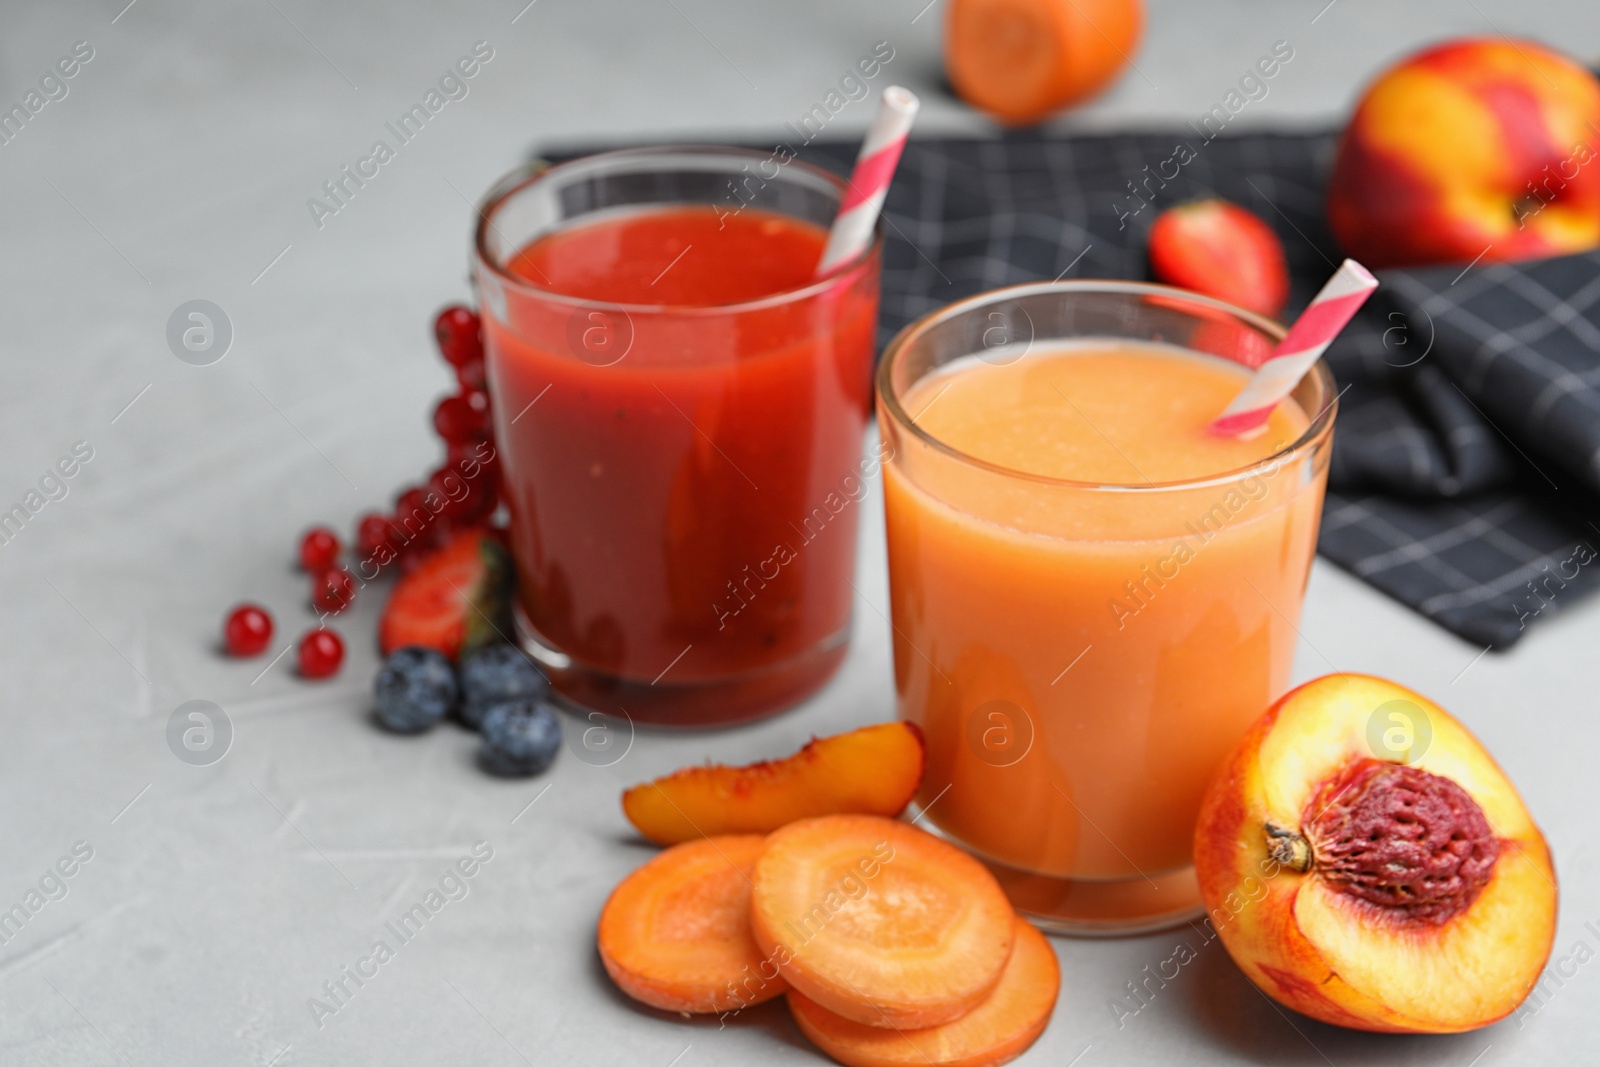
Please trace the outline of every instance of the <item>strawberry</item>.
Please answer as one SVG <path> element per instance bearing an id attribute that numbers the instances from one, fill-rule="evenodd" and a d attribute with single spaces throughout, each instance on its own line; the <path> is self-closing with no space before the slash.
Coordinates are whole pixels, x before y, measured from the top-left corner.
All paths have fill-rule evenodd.
<path id="1" fill-rule="evenodd" d="M 401 646 L 420 645 L 434 648 L 453 660 L 466 651 L 507 639 L 511 633 L 510 612 L 513 573 L 510 557 L 501 542 L 482 528 L 467 528 L 455 533 L 444 545 L 420 560 L 416 568 L 399 579 L 384 609 L 379 624 L 379 645 L 384 656 Z"/>
<path id="2" fill-rule="evenodd" d="M 1149 234 L 1148 251 L 1152 272 L 1157 280 L 1208 295 L 1265 315 L 1276 316 L 1288 298 L 1289 282 L 1283 247 L 1276 235 L 1261 219 L 1244 208 L 1220 199 L 1205 199 L 1179 205 L 1159 214 Z"/>

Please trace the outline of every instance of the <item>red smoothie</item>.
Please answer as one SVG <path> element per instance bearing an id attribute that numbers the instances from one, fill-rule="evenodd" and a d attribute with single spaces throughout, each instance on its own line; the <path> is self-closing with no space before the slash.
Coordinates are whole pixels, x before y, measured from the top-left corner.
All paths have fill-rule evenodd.
<path id="1" fill-rule="evenodd" d="M 504 270 L 528 286 L 505 285 L 504 312 L 486 314 L 490 374 L 524 618 L 536 641 L 571 661 L 571 671 L 555 671 L 557 686 L 584 705 L 648 720 L 711 722 L 749 717 L 797 700 L 826 680 L 842 657 L 850 620 L 857 513 L 865 485 L 860 442 L 870 407 L 878 270 L 876 252 L 819 283 L 812 278 L 827 232 L 793 217 L 746 208 L 735 213 L 708 206 L 669 206 L 610 213 L 539 238 L 510 257 Z"/>

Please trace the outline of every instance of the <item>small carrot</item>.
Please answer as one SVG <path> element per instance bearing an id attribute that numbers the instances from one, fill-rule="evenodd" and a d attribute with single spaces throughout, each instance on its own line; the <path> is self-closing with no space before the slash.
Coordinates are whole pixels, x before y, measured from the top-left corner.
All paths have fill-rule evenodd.
<path id="1" fill-rule="evenodd" d="M 663 1010 L 697 1013 L 729 1012 L 773 998 L 788 988 L 759 950 L 749 930 L 750 874 L 766 840 L 761 835 L 724 835 L 677 845 L 652 858 L 617 886 L 602 909 L 598 930 L 599 953 L 607 973 L 625 993 L 637 1000 Z"/>

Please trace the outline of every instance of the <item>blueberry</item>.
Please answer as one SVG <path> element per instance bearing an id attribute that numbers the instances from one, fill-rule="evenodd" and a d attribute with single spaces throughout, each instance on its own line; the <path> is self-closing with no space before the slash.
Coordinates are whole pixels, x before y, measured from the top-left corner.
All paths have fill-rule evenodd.
<path id="1" fill-rule="evenodd" d="M 494 705 L 514 701 L 546 699 L 550 692 L 549 682 L 530 659 L 514 645 L 498 644 L 483 648 L 463 658 L 460 668 L 460 681 L 462 693 L 461 716 L 470 725 L 478 728 L 486 710 Z"/>
<path id="2" fill-rule="evenodd" d="M 450 661 L 436 649 L 420 646 L 407 646 L 395 650 L 386 660 L 375 681 L 375 690 L 377 717 L 384 726 L 396 732 L 413 733 L 427 729 L 440 721 L 457 702 L 459 690 L 455 673 Z"/>
<path id="3" fill-rule="evenodd" d="M 556 713 L 549 704 L 536 700 L 517 700 L 494 705 L 483 713 L 480 728 L 484 739 L 480 758 L 485 769 L 497 775 L 515 777 L 535 775 L 546 769 L 554 759 L 561 744 L 561 728 Z"/>

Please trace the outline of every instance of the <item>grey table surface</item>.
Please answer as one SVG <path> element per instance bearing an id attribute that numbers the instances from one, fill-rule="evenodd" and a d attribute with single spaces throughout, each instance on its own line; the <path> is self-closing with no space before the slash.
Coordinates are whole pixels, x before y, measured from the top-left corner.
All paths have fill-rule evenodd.
<path id="1" fill-rule="evenodd" d="M 544 779 L 492 781 L 473 766 L 474 737 L 450 727 L 418 740 L 383 735 L 367 721 L 377 597 L 364 597 L 340 628 L 353 638 L 344 673 L 326 684 L 224 660 L 214 649 L 220 613 L 236 597 L 263 600 L 290 637 L 310 622 L 289 553 L 299 529 L 319 518 L 342 526 L 436 460 L 425 416 L 448 379 L 432 353 L 427 322 L 439 304 L 464 297 L 469 201 L 540 142 L 604 137 L 767 136 L 812 106 L 876 40 L 894 44 L 893 76 L 925 96 L 919 131 L 987 133 L 992 128 L 938 91 L 939 0 L 797 3 L 720 0 L 482 0 L 417 4 L 151 0 L 28 4 L 7 0 L 0 37 L 0 104 L 16 104 L 81 40 L 94 55 L 1 151 L 0 505 L 9 509 L 80 441 L 94 456 L 0 552 L 0 910 L 25 901 L 43 880 L 52 897 L 0 946 L 0 1064 L 630 1063 L 652 1066 L 819 1061 L 775 1005 L 718 1025 L 640 1011 L 611 990 L 593 956 L 593 922 L 608 888 L 649 854 L 626 830 L 618 789 L 689 761 L 750 759 L 893 713 L 880 502 L 865 503 L 855 640 L 839 677 L 804 708 L 754 727 L 697 734 L 640 733 L 620 761 L 599 767 L 565 754 Z M 1342 669 L 1382 673 L 1436 697 L 1481 735 L 1517 782 L 1551 841 L 1563 883 L 1556 975 L 1535 1009 L 1482 1032 L 1443 1038 L 1390 1038 L 1346 1032 L 1276 1010 L 1211 943 L 1142 1010 L 1119 1021 L 1110 1003 L 1193 931 L 1103 942 L 1055 940 L 1065 979 L 1054 1021 L 1025 1064 L 1254 1063 L 1485 1064 L 1590 1060 L 1599 972 L 1580 965 L 1600 944 L 1600 879 L 1594 842 L 1596 603 L 1553 612 L 1514 653 L 1484 655 L 1320 561 L 1310 583 L 1296 678 Z M 1433 37 L 1516 30 L 1593 58 L 1600 49 L 1600 8 L 1588 3 L 1457 0 L 1390 5 L 1371 0 L 1156 0 L 1137 69 L 1062 128 L 1169 125 L 1206 109 L 1277 38 L 1292 42 L 1298 56 L 1245 118 L 1256 124 L 1336 123 L 1377 65 Z M 305 203 L 481 40 L 494 52 L 468 87 L 339 212 L 316 225 Z M 309 1004 L 480 840 L 493 856 L 455 899 L 328 1017 Z M 165 741 L 169 714 L 191 698 L 221 704 L 235 730 L 227 758 L 203 768 L 179 762 Z M 164 338 L 169 314 L 196 297 L 221 305 L 235 332 L 227 357 L 203 368 L 176 360 Z M 93 855 L 58 884 L 45 875 L 75 848 Z M 864 104 L 839 116 L 839 129 L 865 127 Z"/>

